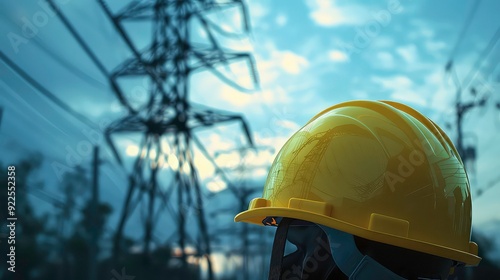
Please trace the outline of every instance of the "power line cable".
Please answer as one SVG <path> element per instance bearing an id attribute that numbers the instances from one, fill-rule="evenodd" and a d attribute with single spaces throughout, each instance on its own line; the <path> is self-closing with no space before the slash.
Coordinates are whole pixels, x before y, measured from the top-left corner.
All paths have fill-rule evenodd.
<path id="1" fill-rule="evenodd" d="M 10 59 L 0 50 L 0 59 L 10 68 L 22 78 L 51 101 L 73 117 L 79 120 L 89 126 L 94 128 L 99 127 L 83 115 L 79 113 L 74 110 L 52 93 L 34 79 L 21 68 L 14 62 Z"/>
<path id="2" fill-rule="evenodd" d="M 67 29 L 79 44 L 84 50 L 101 72 L 103 74 L 107 77 L 109 76 L 106 68 L 93 52 L 73 26 L 68 20 L 62 13 L 59 7 L 55 4 L 53 0 L 46 0 L 50 6 L 54 11 Z"/>
<path id="3" fill-rule="evenodd" d="M 18 75 L 23 79 L 30 85 L 32 86 L 64 111 L 91 128 L 98 128 L 99 126 L 83 115 L 79 113 L 74 110 L 63 101 L 56 96 L 42 85 L 35 80 L 20 67 L 14 62 L 10 59 L 0 50 L 0 59 Z"/>
<path id="4" fill-rule="evenodd" d="M 102 82 L 81 70 L 77 67 L 67 60 L 58 55 L 46 45 L 39 39 L 36 36 L 33 40 L 37 46 L 50 57 L 57 62 L 67 70 L 71 72 L 76 76 L 93 86 L 97 88 L 104 89 L 108 89 L 105 83 Z M 13 25 L 16 25 L 12 20 L 8 21 L 4 18 L 5 22 L 9 22 Z"/>
<path id="5" fill-rule="evenodd" d="M 455 56 L 461 43 L 465 36 L 466 32 L 472 21 L 481 2 L 481 0 L 476 0 L 478 1 L 473 1 L 473 5 L 468 15 L 460 32 L 456 42 L 452 51 L 450 55 L 449 62 L 447 63 L 451 63 Z"/>
<path id="6" fill-rule="evenodd" d="M 500 38 L 500 27 L 498 27 L 495 33 L 491 38 L 488 44 L 484 50 L 483 50 L 471 69 L 464 80 L 463 87 L 463 88 L 467 88 L 470 85 L 477 75 L 480 69 L 480 68 L 484 61 L 489 55 L 493 49 Z"/>

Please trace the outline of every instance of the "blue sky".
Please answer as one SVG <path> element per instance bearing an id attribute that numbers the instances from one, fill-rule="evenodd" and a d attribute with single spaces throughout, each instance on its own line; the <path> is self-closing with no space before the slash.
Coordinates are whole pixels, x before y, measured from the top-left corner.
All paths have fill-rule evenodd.
<path id="1" fill-rule="evenodd" d="M 327 1 L 323 0 L 291 1 L 249 0 L 248 4 L 252 29 L 250 36 L 224 41 L 229 48 L 250 51 L 254 54 L 261 83 L 260 88 L 252 93 L 242 93 L 224 84 L 207 72 L 196 74 L 191 79 L 191 97 L 193 101 L 217 108 L 242 113 L 250 124 L 257 144 L 274 146 L 276 153 L 286 139 L 319 111 L 336 103 L 353 99 L 388 99 L 403 102 L 417 109 L 435 121 L 454 139 L 456 131 L 445 124 L 454 122 L 455 85 L 444 70 L 473 2 L 469 0 L 447 1 Z M 38 2 L 25 0 L 9 3 L 3 0 L 0 6 L 0 49 L 37 80 L 77 111 L 87 116 L 96 123 L 109 123 L 124 114 L 106 81 L 56 17 L 51 15 Z M 0 104 L 6 108 L 0 131 L 2 159 L 12 160 L 26 154 L 30 149 L 47 154 L 48 162 L 39 176 L 50 183 L 58 183 L 57 177 L 50 163 L 66 161 L 68 156 L 92 139 L 93 131 L 99 132 L 99 128 L 90 128 L 63 112 L 12 72 L 5 64 L 0 63 Z M 485 110 L 472 110 L 464 120 L 465 142 L 478 145 L 478 156 L 474 172 L 470 176 L 473 191 L 484 187 L 498 178 L 500 147 L 494 144 L 500 140 L 500 113 L 494 106 L 498 99 L 493 93 L 498 92 L 500 48 L 497 44 L 476 77 L 480 97 L 490 95 Z M 130 55 L 104 15 L 93 1 L 62 1 L 60 6 L 108 67 L 113 68 Z M 463 80 L 499 26 L 500 20 L 495 12 L 500 11 L 500 1 L 483 0 L 454 55 L 455 67 L 459 80 Z M 500 222 L 500 183 L 473 200 L 473 219 L 476 230 L 494 234 L 500 230 L 493 222 Z M 120 205 L 124 190 L 123 172 L 116 165 L 108 152 L 103 156 L 110 162 L 103 167 L 104 197 L 112 195 L 115 206 Z M 205 133 L 204 141 L 211 152 L 236 147 L 238 138 L 232 126 Z M 37 28 L 34 37 L 13 46 L 11 33 L 21 35 L 27 18 L 31 23 L 40 11 L 47 13 L 47 20 Z M 200 175 L 210 191 L 221 187 L 221 181 L 213 178 L 213 167 L 197 152 Z M 215 17 L 228 30 L 241 31 L 240 16 L 234 9 Z M 247 67 L 237 64 L 232 67 L 232 77 L 242 84 L 251 87 Z M 118 141 L 124 154 L 137 155 L 135 137 L 126 137 Z M 263 152 L 247 160 L 261 166 L 269 165 L 275 153 Z M 128 27 L 135 41 L 141 44 L 147 41 L 141 25 Z M 266 168 L 259 168 L 245 175 L 263 184 Z M 234 154 L 218 160 L 221 165 L 234 166 L 239 158 Z M 134 89 L 144 81 L 130 81 L 126 91 L 133 95 Z M 195 39 L 202 41 L 207 37 L 194 26 Z M 84 153 L 79 159 L 84 164 L 90 164 L 91 156 Z M 493 71 L 491 75 L 482 75 L 489 66 Z M 464 93 L 463 100 L 471 100 L 470 95 Z M 110 1 L 112 7 L 120 1 Z"/>
<path id="2" fill-rule="evenodd" d="M 226 98 L 223 89 L 221 99 L 212 102 L 240 108 L 253 123 L 257 135 L 270 117 L 267 105 L 281 127 L 271 128 L 278 131 L 275 136 L 286 138 L 316 113 L 329 105 L 352 99 L 389 99 L 407 103 L 437 122 L 454 139 L 456 130 L 445 123 L 454 123 L 455 86 L 449 76 L 445 75 L 444 67 L 450 56 L 461 29 L 472 5 L 472 1 L 365 1 L 319 1 L 249 1 L 253 29 L 250 49 L 255 53 L 262 81 L 262 91 L 250 96 L 235 92 L 236 97 Z M 498 112 L 494 107 L 496 100 L 493 95 L 484 110 L 473 110 L 465 117 L 464 130 L 467 135 L 465 141 L 479 146 L 476 172 L 471 174 L 472 188 L 478 188 L 495 179 L 498 166 L 495 160 L 500 150 L 492 145 L 499 140 L 498 129 Z M 493 1 L 482 1 L 454 56 L 455 65 L 459 79 L 464 79 L 500 24 L 496 16 L 500 3 Z M 500 186 L 489 191 L 475 204 L 474 221 L 478 224 L 498 217 L 495 197 L 500 197 Z M 476 84 L 485 84 L 479 95 L 498 90 L 498 74 L 500 70 L 497 66 L 499 47 L 497 46 L 484 64 L 483 70 L 492 65 L 496 73 L 484 78 L 480 71 L 476 78 Z M 378 25 L 373 21 L 389 13 L 391 18 Z M 470 100 L 470 94 L 463 94 L 463 100 Z"/>

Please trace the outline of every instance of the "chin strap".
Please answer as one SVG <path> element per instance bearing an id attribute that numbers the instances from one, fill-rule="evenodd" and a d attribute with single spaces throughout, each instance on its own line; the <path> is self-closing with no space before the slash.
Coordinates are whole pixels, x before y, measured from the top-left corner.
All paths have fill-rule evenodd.
<path id="1" fill-rule="evenodd" d="M 281 280 L 282 262 L 282 258 L 285 247 L 288 230 L 289 226 L 292 221 L 291 219 L 283 219 L 283 223 L 279 218 L 280 225 L 277 229 L 275 236 L 273 249 L 272 250 L 270 266 L 269 276 L 268 280 Z M 263 221 L 266 226 L 269 221 L 269 225 L 277 226 L 278 224 L 273 216 L 272 218 Z M 272 219 L 272 224 L 270 221 L 270 219 Z"/>
<path id="2" fill-rule="evenodd" d="M 324 226 L 318 225 L 324 230 L 328 237 L 330 245 L 332 256 L 339 269 L 352 280 L 368 280 L 376 278 L 376 279 L 391 280 L 403 280 L 405 279 L 380 264 L 369 256 L 361 254 L 355 243 L 353 235 L 331 228 Z"/>

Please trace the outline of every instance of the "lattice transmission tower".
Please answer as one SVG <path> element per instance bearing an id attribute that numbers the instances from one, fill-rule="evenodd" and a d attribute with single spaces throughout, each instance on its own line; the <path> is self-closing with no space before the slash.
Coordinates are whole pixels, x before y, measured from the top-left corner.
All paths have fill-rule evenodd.
<path id="1" fill-rule="evenodd" d="M 227 122 L 239 122 L 249 145 L 253 145 L 251 134 L 248 126 L 240 115 L 225 112 L 192 103 L 189 99 L 189 78 L 195 71 L 209 70 L 228 84 L 243 89 L 224 74 L 218 67 L 237 62 L 246 61 L 254 85 L 259 84 L 252 57 L 247 53 L 227 51 L 220 46 L 215 34 L 226 36 L 230 34 L 219 27 L 204 14 L 235 6 L 241 9 L 244 30 L 248 31 L 248 23 L 244 4 L 240 1 L 132 1 L 118 12 L 111 10 L 104 0 L 98 0 L 100 5 L 132 52 L 133 56 L 109 73 L 116 96 L 128 111 L 127 115 L 111 124 L 106 131 L 106 139 L 118 161 L 124 163 L 112 136 L 121 133 L 137 133 L 142 135 L 139 151 L 129 175 L 129 185 L 114 239 L 113 254 L 117 258 L 122 250 L 123 233 L 126 222 L 138 204 L 145 195 L 147 202 L 147 212 L 144 225 L 144 256 L 149 255 L 152 236 L 159 215 L 168 205 L 168 201 L 175 192 L 177 203 L 176 220 L 182 264 L 187 268 L 186 247 L 188 237 L 186 216 L 190 209 L 195 210 L 200 238 L 190 238 L 201 242 L 199 255 L 206 257 L 209 279 L 213 279 L 213 271 L 210 259 L 211 249 L 209 233 L 204 211 L 202 190 L 194 162 L 193 146 L 203 149 L 203 144 L 194 133 L 198 129 L 205 128 Z M 146 101 L 138 106 L 129 100 L 120 87 L 121 81 L 130 77 L 145 77 L 149 79 Z M 150 22 L 153 27 L 151 44 L 141 50 L 136 46 L 124 27 L 125 22 L 142 21 Z M 190 41 L 190 24 L 197 19 L 209 39 L 206 44 L 196 44 Z M 164 165 L 174 166 L 174 184 L 169 188 L 160 188 L 158 180 L 158 174 Z M 148 155 L 154 155 L 152 160 L 148 160 Z"/>

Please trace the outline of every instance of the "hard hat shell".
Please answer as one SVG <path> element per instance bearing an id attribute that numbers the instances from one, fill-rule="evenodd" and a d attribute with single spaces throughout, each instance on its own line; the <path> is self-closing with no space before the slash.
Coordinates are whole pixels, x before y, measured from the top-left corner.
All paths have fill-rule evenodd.
<path id="1" fill-rule="evenodd" d="M 266 180 L 262 197 L 251 200 L 248 210 L 238 214 L 234 220 L 262 225 L 263 219 L 270 216 L 295 218 L 317 223 L 371 240 L 439 256 L 470 265 L 477 265 L 481 259 L 477 256 L 478 250 L 476 243 L 470 241 L 471 227 L 471 198 L 468 178 L 458 152 L 448 137 L 437 125 L 417 111 L 405 105 L 389 101 L 349 101 L 330 107 L 314 117 L 288 140 L 276 156 Z"/>

